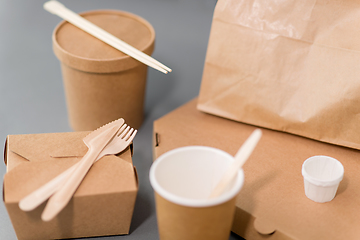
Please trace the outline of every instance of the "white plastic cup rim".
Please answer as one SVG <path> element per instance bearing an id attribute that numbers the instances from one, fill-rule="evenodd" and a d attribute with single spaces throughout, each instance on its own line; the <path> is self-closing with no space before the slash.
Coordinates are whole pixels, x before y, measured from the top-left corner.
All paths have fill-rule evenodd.
<path id="1" fill-rule="evenodd" d="M 226 158 L 234 160 L 234 157 L 227 153 L 219 149 L 203 146 L 188 146 L 186 147 L 182 147 L 171 150 L 161 155 L 151 166 L 149 176 L 151 185 L 156 192 L 165 199 L 176 204 L 189 207 L 209 207 L 218 205 L 227 202 L 238 194 L 244 183 L 244 173 L 242 169 L 239 169 L 238 173 L 235 180 L 234 184 L 230 190 L 226 192 L 215 198 L 203 199 L 192 199 L 181 197 L 166 190 L 160 185 L 156 179 L 155 172 L 157 167 L 164 161 L 165 161 L 172 155 L 182 151 L 193 150 L 195 149 L 202 150 L 212 151 Z"/>
<path id="2" fill-rule="evenodd" d="M 305 180 L 306 180 L 312 184 L 317 186 L 324 187 L 328 187 L 332 186 L 337 185 L 340 183 L 343 178 L 344 173 L 344 169 L 343 165 L 339 161 L 334 158 L 326 156 L 319 155 L 317 156 L 313 156 L 304 161 L 304 162 L 302 166 L 302 174 Z M 306 171 L 307 166 L 315 161 L 320 160 L 318 159 L 323 159 L 334 162 L 336 166 L 339 170 L 339 173 L 335 176 L 334 176 L 330 179 L 325 179 L 327 180 L 320 179 L 308 173 L 307 169 Z"/>

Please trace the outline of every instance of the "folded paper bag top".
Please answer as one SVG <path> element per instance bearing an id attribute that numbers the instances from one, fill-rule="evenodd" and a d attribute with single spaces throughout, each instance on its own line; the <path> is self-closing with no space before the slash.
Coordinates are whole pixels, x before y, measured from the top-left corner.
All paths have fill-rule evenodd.
<path id="1" fill-rule="evenodd" d="M 17 202 L 80 160 L 87 150 L 82 140 L 89 132 L 74 132 L 70 133 L 61 133 L 18 135 L 8 135 L 5 151 L 5 160 L 7 164 L 7 172 L 4 177 L 4 202 L 18 238 L 19 239 L 53 239 L 126 234 L 129 230 L 138 187 L 136 172 L 132 163 L 132 146 L 117 156 L 111 155 L 99 160 L 90 170 L 75 194 L 71 203 L 52 221 L 45 223 L 40 218 L 45 205 L 43 204 L 31 212 L 25 212 L 19 209 Z"/>
<path id="2" fill-rule="evenodd" d="M 141 126 L 144 115 L 144 105 L 147 71 L 147 66 L 140 62 L 103 42 L 66 21 L 62 21 L 54 30 L 52 39 L 54 52 L 61 64 L 69 121 L 72 128 L 77 131 L 90 131 L 121 117 L 131 126 L 137 129 Z M 138 16 L 124 11 L 106 10 L 99 10 L 79 14 L 84 18 L 118 38 L 150 56 L 154 49 L 155 31 L 149 22 Z"/>
<path id="3" fill-rule="evenodd" d="M 311 0 L 278 2 L 274 0 L 258 1 L 219 0 L 215 9 L 208 46 L 199 98 L 198 109 L 215 115 L 250 124 L 287 132 L 330 143 L 360 149 L 360 138 L 357 132 L 360 126 L 358 115 L 360 108 L 360 84 L 358 80 L 360 75 L 360 47 L 359 16 L 360 1 L 341 1 Z"/>

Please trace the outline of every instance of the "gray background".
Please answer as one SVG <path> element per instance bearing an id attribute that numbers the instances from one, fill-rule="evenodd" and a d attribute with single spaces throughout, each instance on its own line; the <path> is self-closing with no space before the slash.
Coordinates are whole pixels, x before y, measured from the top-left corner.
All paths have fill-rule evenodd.
<path id="1" fill-rule="evenodd" d="M 143 17 L 153 25 L 156 33 L 156 46 L 153 57 L 172 68 L 173 72 L 167 75 L 149 68 L 148 76 L 145 111 L 146 118 L 134 141 L 134 165 L 138 168 L 140 185 L 131 228 L 130 235 L 105 237 L 103 239 L 158 239 L 158 235 L 153 194 L 148 178 L 148 172 L 152 162 L 152 133 L 153 121 L 170 112 L 198 95 L 214 7 L 217 0 L 75 0 L 61 0 L 64 5 L 76 12 L 98 9 L 116 9 L 128 11 Z M 51 35 L 54 28 L 62 19 L 45 11 L 42 6 L 45 1 L 0 0 L 0 144 L 4 144 L 7 134 L 20 134 L 62 132 L 72 131 L 68 124 L 66 106 L 59 63 L 52 51 Z M 0 204 L 0 239 L 17 239 L 5 208 L 4 204 Z M 0 172 L 3 177 L 5 173 L 5 165 L 0 162 Z M 242 239 L 235 234 L 231 234 L 230 239 Z"/>

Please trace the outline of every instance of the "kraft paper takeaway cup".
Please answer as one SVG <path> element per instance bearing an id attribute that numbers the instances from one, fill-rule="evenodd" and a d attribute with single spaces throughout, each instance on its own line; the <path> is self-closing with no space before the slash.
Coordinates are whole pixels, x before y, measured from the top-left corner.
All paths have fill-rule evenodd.
<path id="1" fill-rule="evenodd" d="M 314 156 L 309 158 L 303 163 L 302 168 L 302 174 L 304 178 L 304 183 L 305 193 L 308 198 L 316 202 L 322 203 L 331 201 L 335 197 L 339 184 L 343 178 L 344 173 L 344 169 L 342 164 L 337 160 L 333 158 L 325 156 Z"/>
<path id="2" fill-rule="evenodd" d="M 93 130 L 109 122 L 123 117 L 127 124 L 137 129 L 142 125 L 147 71 L 147 66 L 92 36 L 67 22 L 63 21 L 55 29 L 53 35 L 53 49 L 61 65 L 70 125 L 75 131 Z M 151 56 L 154 49 L 155 32 L 152 26 L 146 21 L 138 16 L 122 11 L 101 10 L 87 12 L 80 15 L 129 44 Z"/>
<path id="3" fill-rule="evenodd" d="M 228 239 L 230 234 L 235 208 L 235 200 L 244 182 L 244 175 L 241 169 L 226 191 L 221 195 L 215 198 L 209 199 L 209 195 L 234 159 L 231 155 L 218 149 L 200 146 L 190 146 L 172 150 L 160 156 L 153 164 L 150 170 L 150 181 L 155 193 L 157 217 L 160 239 L 165 240 L 169 239 L 176 240 L 199 240 L 203 239 L 210 240 L 217 240 Z"/>

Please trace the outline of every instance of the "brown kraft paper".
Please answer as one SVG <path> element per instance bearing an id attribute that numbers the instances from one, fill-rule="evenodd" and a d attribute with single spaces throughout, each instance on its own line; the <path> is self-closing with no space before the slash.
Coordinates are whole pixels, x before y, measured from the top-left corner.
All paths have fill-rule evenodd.
<path id="1" fill-rule="evenodd" d="M 234 120 L 271 129 L 287 132 L 330 143 L 360 149 L 360 136 L 357 131 L 360 127 L 359 115 L 360 109 L 360 40 L 360 1 L 341 1 L 311 0 L 262 1 L 248 0 L 219 0 L 215 9 L 204 69 L 198 105 L 199 110 Z"/>
<path id="2" fill-rule="evenodd" d="M 253 240 L 318 240 L 322 239 L 341 240 L 358 240 L 360 235 L 360 220 L 359 216 L 360 208 L 360 151 L 355 149 L 333 145 L 286 133 L 261 128 L 263 135 L 255 150 L 243 166 L 245 182 L 236 200 L 236 208 L 232 231 L 246 239 Z M 239 148 L 249 136 L 257 127 L 229 120 L 201 112 L 196 109 L 198 99 L 194 99 L 164 116 L 154 122 L 154 160 L 163 154 L 176 148 L 196 145 L 214 147 L 235 155 Z M 339 186 L 336 196 L 330 203 L 316 203 L 305 196 L 303 177 L 301 173 L 302 164 L 308 158 L 316 155 L 327 155 L 335 158 L 343 164 L 345 170 L 344 177 Z"/>
<path id="3" fill-rule="evenodd" d="M 86 153 L 88 149 L 82 140 L 89 132 L 73 132 L 69 133 L 56 133 L 13 135 L 9 135 L 6 142 L 4 158 L 7 169 L 3 183 L 3 201 L 17 236 L 18 240 L 60 239 L 128 234 L 130 226 L 138 189 L 137 174 L 132 162 L 132 150 L 131 146 L 118 155 L 108 155 L 94 163 L 69 203 L 55 218 L 48 222 L 41 221 L 41 215 L 46 205 L 46 201 L 35 209 L 28 212 L 22 211 L 18 205 L 20 200 L 46 183 L 79 161 Z"/>
<path id="4" fill-rule="evenodd" d="M 76 131 L 90 131 L 119 118 L 124 118 L 128 125 L 138 129 L 143 122 L 145 93 L 147 72 L 147 66 L 67 22 L 63 21 L 55 29 L 53 35 L 53 45 L 54 53 L 61 62 L 61 66 L 70 125 Z M 151 56 L 154 49 L 155 32 L 150 23 L 138 16 L 127 12 L 110 10 L 99 10 L 82 13 L 81 16 L 127 43 Z"/>
<path id="5" fill-rule="evenodd" d="M 176 204 L 169 201 L 160 196 L 159 194 L 155 193 L 157 217 L 160 239 L 165 240 L 169 239 L 174 240 L 184 240 L 182 239 L 191 240 L 215 240 L 228 239 L 230 234 L 233 219 L 235 211 L 235 197 L 224 203 L 209 207 L 189 207 Z"/>

